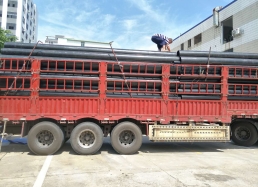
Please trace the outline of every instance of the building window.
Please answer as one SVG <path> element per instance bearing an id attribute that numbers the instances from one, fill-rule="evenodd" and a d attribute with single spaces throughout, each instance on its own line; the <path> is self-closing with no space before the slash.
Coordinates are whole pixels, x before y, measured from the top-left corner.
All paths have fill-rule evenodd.
<path id="1" fill-rule="evenodd" d="M 17 17 L 17 13 L 13 12 L 8 12 L 7 14 L 7 18 L 12 18 L 16 19 Z"/>
<path id="2" fill-rule="evenodd" d="M 28 34 L 26 32 L 26 41 L 28 38 Z"/>
<path id="3" fill-rule="evenodd" d="M 223 35 L 222 38 L 223 44 L 227 43 L 233 40 L 232 34 L 233 26 L 233 17 L 231 17 L 221 22 L 222 27 L 222 31 Z"/>
<path id="4" fill-rule="evenodd" d="M 201 33 L 199 34 L 198 35 L 194 37 L 194 44 L 197 44 L 201 42 L 202 40 L 202 34 Z"/>
<path id="5" fill-rule="evenodd" d="M 16 5 L 14 4 L 12 4 L 12 7 L 16 7 Z"/>
<path id="6" fill-rule="evenodd" d="M 30 36 L 32 33 L 30 29 L 30 31 Z"/>
<path id="7" fill-rule="evenodd" d="M 233 48 L 230 48 L 230 49 L 223 51 L 226 52 L 233 52 Z"/>
<path id="8" fill-rule="evenodd" d="M 188 48 L 192 47 L 191 46 L 191 39 L 189 39 L 188 42 Z"/>
<path id="9" fill-rule="evenodd" d="M 85 46 L 85 42 L 81 42 L 81 46 L 84 47 Z"/>
<path id="10" fill-rule="evenodd" d="M 184 43 L 182 43 L 181 46 L 181 50 L 184 50 Z"/>
<path id="11" fill-rule="evenodd" d="M 22 20 L 25 25 L 25 18 L 23 16 L 23 20 Z"/>
<path id="12" fill-rule="evenodd" d="M 9 26 L 9 28 L 7 29 L 14 30 L 14 26 Z"/>

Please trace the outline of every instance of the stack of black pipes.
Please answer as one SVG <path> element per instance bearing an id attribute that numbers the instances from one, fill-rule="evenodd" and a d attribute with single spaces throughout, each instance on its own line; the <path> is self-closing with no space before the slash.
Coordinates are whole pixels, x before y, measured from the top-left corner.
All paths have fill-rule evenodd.
<path id="1" fill-rule="evenodd" d="M 258 100 L 257 85 L 258 87 L 258 76 L 256 68 L 258 65 L 258 54 L 254 53 L 248 53 L 226 52 L 192 51 L 178 51 L 177 54 L 180 58 L 180 64 L 188 64 L 211 65 L 221 65 L 228 66 L 229 70 L 228 79 L 228 83 L 230 84 L 228 88 L 228 100 Z M 201 79 L 196 79 L 198 80 L 194 82 L 202 82 L 206 84 L 207 82 L 212 83 L 221 83 L 221 78 L 205 78 L 205 80 Z M 222 75 L 222 71 L 221 68 L 217 68 L 215 73 L 213 67 L 202 70 L 206 74 L 211 74 Z M 207 96 L 203 95 L 199 95 L 200 99 L 220 99 L 222 96 L 215 95 L 211 95 Z M 193 95 L 183 95 L 182 98 L 185 99 L 197 99 L 197 97 Z M 217 89 L 216 87 L 215 91 L 221 92 L 221 88 Z M 211 87 L 210 92 L 214 92 L 214 87 Z M 192 89 L 191 91 L 197 91 Z M 204 92 L 207 88 L 205 87 Z M 234 68 L 239 67 L 241 68 Z"/>
<path id="2" fill-rule="evenodd" d="M 107 97 L 114 97 L 154 98 L 161 98 L 162 77 L 150 74 L 161 74 L 162 70 L 161 63 L 174 64 L 178 64 L 180 68 L 176 70 L 175 66 L 171 66 L 170 73 L 170 90 L 171 94 L 168 96 L 172 99 L 196 99 L 219 100 L 221 97 L 221 88 L 219 84 L 215 86 L 211 83 L 221 83 L 221 77 L 203 78 L 199 78 L 201 74 L 221 75 L 221 68 L 216 68 L 216 73 L 214 68 L 204 68 L 206 64 L 213 65 L 240 66 L 248 66 L 253 67 L 258 66 L 258 54 L 244 53 L 218 52 L 182 51 L 175 53 L 152 51 L 121 49 L 113 49 L 119 62 L 132 62 L 133 66 L 128 65 L 124 65 L 123 69 L 125 74 L 130 71 L 135 74 L 134 76 L 128 75 L 124 78 L 128 80 L 140 80 L 144 82 L 140 84 L 136 82 L 132 83 L 132 90 L 137 90 L 141 92 L 135 93 L 120 92 L 117 90 L 122 90 L 122 85 L 116 82 L 115 86 L 113 81 L 119 80 L 123 81 L 124 79 L 121 74 L 120 67 L 117 65 L 114 66 L 114 70 L 118 74 L 109 74 L 112 68 L 109 64 L 107 74 Z M 1 51 L 1 59 L 26 59 L 31 53 L 31 58 L 42 59 L 41 70 L 47 70 L 47 63 L 44 63 L 44 60 L 62 60 L 67 61 L 78 60 L 82 60 L 86 68 L 89 60 L 98 60 L 115 62 L 116 60 L 112 52 L 111 48 L 83 47 L 67 46 L 43 44 L 38 44 L 32 53 L 35 44 L 21 43 L 14 43 L 10 42 L 5 44 Z M 42 80 L 40 83 L 40 95 L 45 96 L 81 96 L 85 97 L 90 96 L 98 96 L 98 91 L 82 92 L 54 91 L 43 91 L 47 84 Z M 237 90 L 232 87 L 228 87 L 229 94 L 233 93 L 242 94 L 242 89 L 245 95 L 241 96 L 227 96 L 232 100 L 258 100 L 257 93 L 257 87 L 250 90 L 249 86 L 245 91 L 241 87 Z M 88 77 L 95 80 L 99 78 L 98 74 L 93 75 L 66 73 L 58 73 L 49 71 L 40 73 L 40 78 L 73 78 Z M 229 77 L 228 82 L 231 84 L 254 84 L 258 85 L 257 74 L 253 72 L 254 79 L 243 79 L 242 72 L 238 72 L 242 77 L 238 79 Z M 147 69 L 148 76 L 137 75 L 140 62 L 153 63 L 153 68 L 150 64 Z M 9 71 L 3 71 L 0 65 L 0 76 L 17 76 L 17 73 Z M 7 93 L 10 95 L 29 95 L 30 91 L 17 91 Z M 84 89 L 90 87 L 96 90 L 98 89 L 98 81 L 93 81 L 91 85 L 84 84 Z M 65 88 L 78 87 L 80 90 L 80 84 L 76 85 L 71 81 L 66 81 Z M 178 74 L 190 73 L 194 71 L 194 75 L 188 76 L 178 76 Z M 100 67 L 96 63 L 92 70 L 98 72 Z M 54 88 L 55 83 L 48 82 L 48 88 Z M 0 89 L 6 87 L 5 83 L 3 80 L 0 84 Z M 30 73 L 23 73 L 19 76 L 31 76 Z M 184 67 L 188 64 L 200 65 L 200 67 L 196 66 Z M 31 83 L 28 81 L 24 87 L 29 88 Z M 62 88 L 63 82 L 61 81 L 56 83 Z M 74 68 L 81 71 L 81 64 Z M 147 72 L 143 65 L 141 72 Z M 234 74 L 230 68 L 229 76 Z M 8 67 L 8 61 L 5 61 L 5 67 Z M 146 93 L 146 84 L 148 84 L 148 93 Z M 59 66 L 61 72 L 65 67 Z M 0 94 L 3 95 L 7 92 L 1 91 Z M 128 89 L 123 84 L 123 90 Z M 205 94 L 196 93 L 201 91 Z M 66 68 L 69 69 L 69 62 Z M 22 63 L 18 65 L 22 68 Z M 116 92 L 111 92 L 115 88 Z M 26 68 L 30 69 L 29 64 Z M 17 84 L 23 84 L 18 81 Z M 199 83 L 201 89 L 199 91 Z M 73 68 L 71 62 L 71 69 Z M 198 84 L 194 84 L 196 81 Z"/>

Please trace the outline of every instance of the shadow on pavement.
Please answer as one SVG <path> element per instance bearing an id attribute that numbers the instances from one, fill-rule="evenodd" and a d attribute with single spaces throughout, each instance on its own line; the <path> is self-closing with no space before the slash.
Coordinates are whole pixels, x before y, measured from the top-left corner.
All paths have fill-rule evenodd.
<path id="1" fill-rule="evenodd" d="M 144 137 L 143 138 L 143 143 L 138 153 L 135 154 L 139 154 L 139 152 L 146 153 L 166 153 L 189 152 L 225 152 L 222 150 L 233 149 L 258 149 L 258 142 L 253 146 L 249 147 L 245 147 L 236 145 L 232 142 L 224 143 L 205 142 L 201 143 L 189 143 L 185 142 L 181 143 L 173 142 L 150 142 L 146 136 Z M 35 154 L 30 151 L 27 145 L 19 144 L 14 144 L 10 144 L 2 147 L 2 153 L 9 153 L 14 152 L 27 153 L 27 154 L 32 156 L 36 156 Z M 117 154 L 112 147 L 109 137 L 105 137 L 107 138 L 104 138 L 104 142 L 101 148 L 95 155 L 101 154 L 102 152 L 106 152 L 110 154 Z M 72 155 L 78 155 L 72 148 L 68 140 L 55 155 L 58 155 L 67 152 Z"/>

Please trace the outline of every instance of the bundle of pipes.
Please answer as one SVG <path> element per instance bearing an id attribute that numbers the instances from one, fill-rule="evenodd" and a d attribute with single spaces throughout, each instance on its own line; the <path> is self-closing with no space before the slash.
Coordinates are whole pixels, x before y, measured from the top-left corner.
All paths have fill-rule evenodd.
<path id="1" fill-rule="evenodd" d="M 258 65 L 258 54 L 250 53 L 223 52 L 195 51 L 178 51 L 177 54 L 180 58 L 181 64 L 188 64 L 211 65 L 224 65 L 229 66 L 229 76 L 228 83 L 230 84 L 228 88 L 228 100 L 258 100 L 257 86 L 258 84 L 257 77 L 257 71 L 254 69 L 251 70 L 247 68 L 246 70 L 234 68 L 230 66 L 239 66 L 252 67 Z M 199 79 L 194 82 L 205 83 L 201 87 L 198 85 L 184 85 L 180 85 L 180 89 L 178 91 L 191 93 L 191 95 L 182 95 L 181 99 L 205 99 L 216 100 L 222 97 L 219 95 L 215 95 L 215 93 L 221 93 L 221 88 L 217 86 L 213 87 L 207 84 L 211 82 L 216 83 L 220 83 L 222 79 L 218 78 L 214 78 L 209 80 L 205 80 Z M 217 75 L 221 75 L 221 69 L 216 69 L 215 73 L 213 69 L 207 67 L 204 71 L 208 71 L 208 74 Z M 204 92 L 209 93 L 214 93 L 214 95 L 210 94 L 211 95 L 194 95 L 195 91 L 200 93 Z M 186 82 L 191 81 L 186 77 L 180 79 L 181 82 L 186 81 Z M 195 70 L 191 72 L 198 72 L 198 69 L 193 69 Z M 250 87 L 250 84 L 255 85 Z M 189 68 L 188 72 L 192 70 Z M 254 78 L 253 80 L 249 78 Z"/>
<path id="2" fill-rule="evenodd" d="M 134 83 L 130 83 L 130 89 L 139 93 L 126 93 L 127 85 L 115 82 L 124 80 L 119 65 L 114 65 L 108 64 L 107 71 L 107 97 L 161 98 L 161 89 L 162 77 L 153 75 L 162 73 L 162 65 L 158 63 L 169 63 L 178 64 L 179 67 L 171 66 L 170 73 L 170 93 L 169 98 L 174 99 L 202 99 L 215 100 L 220 99 L 221 86 L 212 84 L 213 83 L 221 83 L 221 75 L 222 69 L 219 67 L 207 67 L 204 65 L 215 65 L 258 66 L 258 54 L 244 53 L 218 52 L 182 51 L 174 53 L 152 51 L 121 49 L 113 49 L 120 63 L 123 61 L 136 62 L 129 65 L 128 64 L 123 66 L 124 73 L 130 72 L 136 75 L 132 76 L 126 75 L 126 80 L 135 81 Z M 1 51 L 1 58 L 16 58 L 27 59 L 30 54 L 32 58 L 51 60 L 67 60 L 80 59 L 83 63 L 77 63 L 74 68 L 72 63 L 48 64 L 47 60 L 41 62 L 41 70 L 48 70 L 40 73 L 41 80 L 40 83 L 40 95 L 45 96 L 98 96 L 98 81 L 94 83 L 84 82 L 84 83 L 69 81 L 52 81 L 47 82 L 44 78 L 53 78 L 64 79 L 71 78 L 81 79 L 86 78 L 99 79 L 98 75 L 90 75 L 83 73 L 79 74 L 75 74 L 67 72 L 62 72 L 66 67 L 66 70 L 75 70 L 81 71 L 82 67 L 89 68 L 90 66 L 87 61 L 94 60 L 117 61 L 111 49 L 112 48 L 81 47 L 42 44 L 38 44 L 33 51 L 35 44 L 19 43 L 5 43 L 4 47 Z M 237 100 L 258 100 L 257 93 L 257 88 L 243 87 L 245 88 L 229 86 L 228 93 L 234 95 L 244 95 L 242 96 L 228 96 L 228 99 Z M 229 68 L 229 76 L 228 83 L 233 84 L 257 84 L 257 80 L 243 79 L 243 75 L 250 79 L 250 72 L 248 71 L 240 71 Z M 11 76 L 15 77 L 17 73 L 9 72 L 0 72 L 0 76 Z M 153 65 L 141 69 L 138 62 L 147 62 Z M 96 63 L 91 65 L 91 71 L 99 72 L 99 65 Z M 17 95 L 30 94 L 28 90 L 23 92 L 19 91 L 13 92 L 9 94 Z M 201 75 L 213 75 L 212 78 L 197 78 Z M 149 84 L 137 83 L 137 80 L 143 80 Z M 0 87 L 3 88 L 7 86 L 5 82 L 1 82 Z M 257 72 L 253 71 L 251 76 L 257 77 Z M 7 68 L 11 66 L 7 60 L 5 66 Z M 193 64 L 201 66 L 185 66 L 185 64 Z M 148 75 L 141 76 L 137 73 L 148 73 Z M 111 71 L 119 74 L 113 75 L 108 74 Z M 26 83 L 25 87 L 29 88 L 31 83 Z M 23 67 L 22 63 L 17 66 Z M 80 90 L 90 90 L 83 92 Z M 21 76 L 27 76 L 25 73 Z M 60 70 L 59 74 L 56 70 Z M 16 64 L 11 65 L 16 67 Z M 58 92 L 55 88 L 59 89 Z"/>
<path id="3" fill-rule="evenodd" d="M 210 65 L 233 65 L 254 66 L 258 66 L 258 54 L 250 53 L 215 52 L 191 51 L 179 51 L 176 53 L 163 52 L 151 51 L 137 50 L 121 49 L 113 49 L 120 61 L 156 62 L 169 63 L 194 64 L 207 64 L 208 60 Z M 84 47 L 64 46 L 60 45 L 38 44 L 35 49 L 31 55 L 40 58 L 47 58 L 51 57 L 60 59 L 61 58 L 93 59 L 102 60 L 115 60 L 114 56 L 111 49 L 109 48 Z M 26 43 L 8 42 L 4 44 L 4 47 L 1 51 L 2 57 L 13 57 L 17 56 L 22 57 L 28 57 L 35 45 L 36 44 Z"/>
<path id="4" fill-rule="evenodd" d="M 205 51 L 207 52 L 201 51 L 178 51 L 177 54 L 180 58 L 181 64 L 206 64 L 209 62 L 210 65 L 229 65 L 250 66 L 258 66 L 258 54 L 254 53 L 247 53 L 227 52 L 213 52 Z"/>
<path id="5" fill-rule="evenodd" d="M 31 56 L 43 59 L 50 59 L 48 58 L 57 59 L 82 59 L 108 60 L 112 61 L 116 60 L 112 51 L 111 48 L 82 47 L 56 45 L 42 44 L 38 44 L 33 52 L 32 51 L 35 45 L 36 44 L 24 43 L 14 43 L 10 42 L 4 44 L 4 48 L 1 49 L 2 58 L 14 57 L 25 58 L 31 54 Z M 180 60 L 176 53 L 161 52 L 155 51 L 134 50 L 122 49 L 114 49 L 115 54 L 120 61 L 128 61 L 149 62 L 153 62 L 172 63 Z"/>

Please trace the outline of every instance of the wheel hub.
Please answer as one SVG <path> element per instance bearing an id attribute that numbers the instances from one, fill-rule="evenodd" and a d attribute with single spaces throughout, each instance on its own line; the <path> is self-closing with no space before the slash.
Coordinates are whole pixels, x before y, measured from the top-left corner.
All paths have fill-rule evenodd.
<path id="1" fill-rule="evenodd" d="M 251 133 L 249 129 L 245 127 L 238 127 L 240 128 L 236 129 L 236 136 L 239 140 L 244 141 L 248 140 L 251 136 Z"/>
<path id="2" fill-rule="evenodd" d="M 241 136 L 246 136 L 247 134 L 247 132 L 245 131 L 241 131 Z"/>
<path id="3" fill-rule="evenodd" d="M 53 143 L 54 137 L 53 135 L 50 131 L 44 130 L 42 131 L 41 132 L 37 134 L 37 138 L 39 143 L 44 146 L 49 146 Z"/>
<path id="4" fill-rule="evenodd" d="M 127 131 L 122 131 L 119 136 L 119 141 L 120 139 L 121 144 L 128 145 L 126 144 L 130 144 L 134 141 L 135 137 L 134 133 L 132 131 L 126 130 Z"/>
<path id="5" fill-rule="evenodd" d="M 85 131 L 81 133 L 78 139 L 79 144 L 83 147 L 87 147 L 87 148 L 92 146 L 94 144 L 95 140 L 95 134 L 94 136 L 93 132 L 89 131 Z"/>

